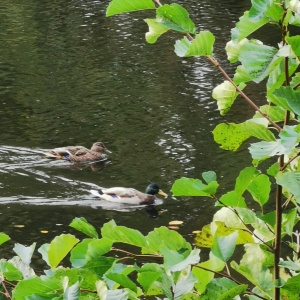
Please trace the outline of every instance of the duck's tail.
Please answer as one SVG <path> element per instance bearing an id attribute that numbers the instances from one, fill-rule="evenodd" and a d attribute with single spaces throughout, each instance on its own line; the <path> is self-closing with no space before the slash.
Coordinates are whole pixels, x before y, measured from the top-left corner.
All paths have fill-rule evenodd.
<path id="1" fill-rule="evenodd" d="M 101 189 L 97 190 L 90 190 L 90 193 L 95 196 L 100 197 L 102 197 L 100 196 L 104 194 L 103 193 Z"/>

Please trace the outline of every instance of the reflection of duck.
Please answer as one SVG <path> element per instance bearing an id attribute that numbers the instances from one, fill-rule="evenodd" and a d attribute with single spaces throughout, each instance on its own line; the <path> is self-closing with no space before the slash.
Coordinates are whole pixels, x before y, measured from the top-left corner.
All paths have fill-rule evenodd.
<path id="1" fill-rule="evenodd" d="M 123 203 L 137 205 L 142 205 L 153 204 L 156 198 L 155 195 L 158 194 L 167 198 L 167 194 L 160 190 L 156 183 L 151 182 L 147 187 L 145 193 L 143 193 L 137 190 L 132 188 L 116 187 L 105 189 L 101 189 L 97 191 L 95 190 L 91 190 L 92 194 L 99 197 L 104 200 L 117 203 Z"/>
<path id="2" fill-rule="evenodd" d="M 92 146 L 90 150 L 82 146 L 71 146 L 56 148 L 52 150 L 49 152 L 45 153 L 46 158 L 65 160 L 76 162 L 80 162 L 95 161 L 100 160 L 106 158 L 105 154 L 103 153 L 111 153 L 105 146 L 102 142 L 97 142 L 92 145 Z"/>
<path id="3" fill-rule="evenodd" d="M 92 162 L 82 161 L 84 162 L 75 162 L 71 164 L 68 164 L 68 167 L 73 170 L 82 170 L 87 168 L 91 168 L 92 171 L 97 171 L 97 172 L 101 171 L 109 165 L 110 161 L 105 158 L 98 161 Z"/>

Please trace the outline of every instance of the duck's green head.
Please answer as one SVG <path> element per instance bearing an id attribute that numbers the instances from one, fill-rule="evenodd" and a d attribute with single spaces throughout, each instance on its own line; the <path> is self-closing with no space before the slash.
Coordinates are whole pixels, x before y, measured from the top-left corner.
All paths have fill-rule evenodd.
<path id="1" fill-rule="evenodd" d="M 161 190 L 160 189 L 158 185 L 156 183 L 152 182 L 147 186 L 146 191 L 146 193 L 151 195 L 155 195 L 158 194 L 162 196 L 167 197 L 168 195 Z"/>

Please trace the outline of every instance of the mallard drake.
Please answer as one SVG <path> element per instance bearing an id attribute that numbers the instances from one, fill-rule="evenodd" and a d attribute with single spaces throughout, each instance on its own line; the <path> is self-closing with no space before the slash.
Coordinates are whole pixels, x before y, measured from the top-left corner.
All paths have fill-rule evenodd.
<path id="1" fill-rule="evenodd" d="M 82 146 L 71 146 L 55 148 L 49 152 L 45 153 L 45 156 L 48 158 L 55 159 L 66 160 L 74 162 L 80 162 L 97 161 L 106 158 L 105 154 L 103 153 L 112 153 L 105 146 L 102 142 L 97 142 L 92 145 L 92 146 L 90 150 Z"/>
<path id="2" fill-rule="evenodd" d="M 106 189 L 95 190 L 91 190 L 92 194 L 99 197 L 104 200 L 112 202 L 119 203 L 138 205 L 142 205 L 153 204 L 156 198 L 155 195 L 158 194 L 167 198 L 167 194 L 162 191 L 156 183 L 151 182 L 147 187 L 145 193 L 139 191 L 133 188 L 118 187 L 114 187 Z"/>

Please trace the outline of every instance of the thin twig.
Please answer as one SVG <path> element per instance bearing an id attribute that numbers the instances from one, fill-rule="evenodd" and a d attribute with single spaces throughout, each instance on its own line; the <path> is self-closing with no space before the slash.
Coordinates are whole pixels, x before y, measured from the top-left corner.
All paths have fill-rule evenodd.
<path id="1" fill-rule="evenodd" d="M 248 232 L 252 234 L 252 235 L 263 243 L 269 250 L 273 252 L 273 248 L 271 247 L 258 236 L 250 229 L 240 216 L 238 212 L 233 208 L 228 206 L 221 201 L 216 197 L 214 197 L 220 204 L 229 209 L 237 216 L 246 228 Z M 272 232 L 270 229 L 269 230 Z"/>
<path id="2" fill-rule="evenodd" d="M 290 160 L 281 167 L 279 167 L 279 171 L 283 171 L 293 160 L 300 156 L 300 151 L 297 155 L 290 159 L 288 159 Z"/>
<path id="3" fill-rule="evenodd" d="M 237 284 L 238 285 L 242 285 L 242 283 L 241 283 L 230 275 L 226 274 L 226 273 L 214 271 L 210 269 L 208 269 L 199 265 L 193 265 L 193 267 L 194 267 L 213 273 L 221 277 L 225 277 L 231 280 Z M 268 299 L 256 294 L 257 293 L 253 293 L 250 288 L 247 288 L 248 291 L 247 294 L 250 294 L 255 296 L 259 298 L 264 300 L 268 300 Z"/>
<path id="4" fill-rule="evenodd" d="M 11 297 L 6 287 L 4 279 L 3 281 L 2 279 L 1 284 L 4 290 L 4 292 L 0 292 L 9 299 L 11 299 Z"/>
<path id="5" fill-rule="evenodd" d="M 112 251 L 120 252 L 127 255 L 131 257 L 146 258 L 163 258 L 165 257 L 157 254 L 149 255 L 147 255 L 135 254 L 124 250 L 112 247 L 111 250 Z"/>

